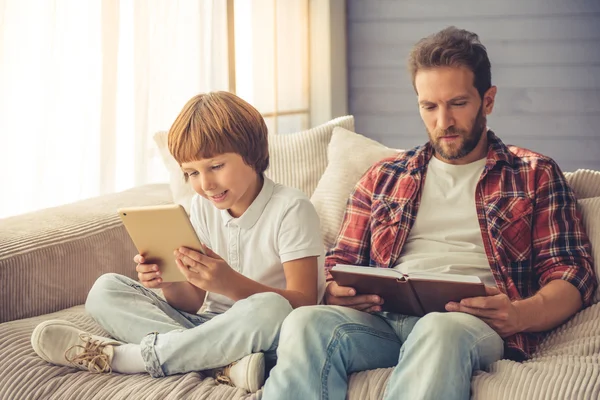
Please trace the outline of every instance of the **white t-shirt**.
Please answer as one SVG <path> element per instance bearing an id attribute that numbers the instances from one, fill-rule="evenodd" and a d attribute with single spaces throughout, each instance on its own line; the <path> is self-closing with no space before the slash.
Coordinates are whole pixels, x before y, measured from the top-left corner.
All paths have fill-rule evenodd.
<path id="1" fill-rule="evenodd" d="M 452 165 L 432 157 L 429 163 L 417 216 L 395 268 L 404 273 L 417 272 L 428 272 L 470 275 L 478 276 L 485 285 L 496 287 L 484 247 L 481 230 L 477 216 L 475 201 L 475 190 L 486 163 L 485 158 L 466 165 Z"/>
<path id="2" fill-rule="evenodd" d="M 263 186 L 259 194 L 246 211 L 238 218 L 232 217 L 227 210 L 219 210 L 208 200 L 196 194 L 191 201 L 190 219 L 200 240 L 220 256 L 235 270 L 251 279 L 268 286 L 280 289 L 286 289 L 286 281 L 283 268 L 283 263 L 310 256 L 318 256 L 318 299 L 322 298 L 324 292 L 325 276 L 323 267 L 324 261 L 324 247 L 321 235 L 319 218 L 314 207 L 305 194 L 298 190 L 280 185 L 265 177 Z M 230 308 L 235 302 L 225 296 L 210 292 L 207 296 L 205 302 L 208 311 L 221 313 Z"/>

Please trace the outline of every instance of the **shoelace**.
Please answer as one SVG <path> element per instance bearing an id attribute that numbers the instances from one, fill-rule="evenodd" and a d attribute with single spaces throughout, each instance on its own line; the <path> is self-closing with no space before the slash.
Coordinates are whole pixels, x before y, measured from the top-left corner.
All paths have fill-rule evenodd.
<path id="1" fill-rule="evenodd" d="M 231 367 L 237 363 L 238 362 L 233 362 L 221 370 L 217 371 L 216 378 L 215 378 L 218 383 L 223 384 L 230 386 L 234 386 L 229 376 L 230 371 Z"/>
<path id="2" fill-rule="evenodd" d="M 106 372 L 111 373 L 112 369 L 110 366 L 108 354 L 105 354 L 103 350 L 107 345 L 99 340 L 92 339 L 91 335 L 81 334 L 79 336 L 84 343 L 82 346 L 80 344 L 72 346 L 65 351 L 65 356 L 66 360 L 78 367 L 82 367 L 93 373 L 102 373 Z M 83 349 L 81 353 L 71 357 L 69 355 L 70 351 L 78 349 Z"/>

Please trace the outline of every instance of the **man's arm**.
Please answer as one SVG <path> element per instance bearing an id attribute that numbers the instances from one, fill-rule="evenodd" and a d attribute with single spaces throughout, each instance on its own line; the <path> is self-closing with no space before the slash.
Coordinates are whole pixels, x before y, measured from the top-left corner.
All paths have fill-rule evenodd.
<path id="1" fill-rule="evenodd" d="M 357 184 L 347 203 L 342 225 L 334 246 L 327 254 L 325 262 L 327 284 L 324 299 L 326 304 L 344 306 L 367 312 L 381 311 L 382 299 L 376 295 L 357 295 L 354 288 L 337 285 L 329 271 L 335 264 L 368 265 L 370 260 L 371 238 L 370 230 L 371 208 L 371 199 L 373 194 L 375 179 L 375 172 L 378 167 L 378 163 L 368 170 Z"/>
<path id="2" fill-rule="evenodd" d="M 564 176 L 554 161 L 550 161 L 541 166 L 536 181 L 536 201 L 533 219 L 533 266 L 535 275 L 539 277 L 539 285 L 542 289 L 551 282 L 557 280 L 563 280 L 572 284 L 580 293 L 583 306 L 590 304 L 597 283 L 594 272 L 589 240 L 583 226 L 582 219 L 577 209 L 577 202 L 572 190 L 568 185 Z"/>
<path id="3" fill-rule="evenodd" d="M 464 299 L 459 303 L 450 303 L 445 307 L 449 311 L 459 311 L 469 313 L 479 317 L 486 322 L 504 338 L 518 332 L 537 332 L 552 329 L 561 324 L 590 302 L 597 285 L 593 270 L 589 242 L 576 206 L 576 200 L 561 171 L 554 162 L 550 161 L 540 165 L 536 182 L 536 202 L 533 220 L 533 258 L 534 272 L 539 278 L 540 290 L 529 298 L 513 301 L 495 288 L 486 288 L 489 296 L 468 299 Z"/>
<path id="4" fill-rule="evenodd" d="M 563 280 L 555 280 L 550 282 L 530 298 L 514 302 L 519 318 L 520 325 L 517 331 L 534 332 L 539 332 L 549 330 L 555 328 L 563 323 L 582 308 L 582 302 L 581 295 L 575 286 Z"/>
<path id="5" fill-rule="evenodd" d="M 570 283 L 563 280 L 554 280 L 541 289 L 533 296 L 524 300 L 511 301 L 507 295 L 502 293 L 496 288 L 486 287 L 488 297 L 479 297 L 464 299 L 459 303 L 451 302 L 446 305 L 447 311 L 464 312 L 478 317 L 488 324 L 502 337 L 507 337 L 519 332 L 538 332 L 552 329 L 563 323 L 581 308 L 582 304 L 580 292 Z"/>
<path id="6" fill-rule="evenodd" d="M 326 254 L 325 265 L 327 276 L 327 281 L 334 280 L 328 271 L 337 264 L 362 265 L 367 265 L 370 259 L 371 237 L 370 233 L 371 201 L 375 177 L 374 169 L 378 166 L 375 165 L 365 173 L 355 187 L 347 202 L 342 224 L 335 243 L 331 250 Z"/>

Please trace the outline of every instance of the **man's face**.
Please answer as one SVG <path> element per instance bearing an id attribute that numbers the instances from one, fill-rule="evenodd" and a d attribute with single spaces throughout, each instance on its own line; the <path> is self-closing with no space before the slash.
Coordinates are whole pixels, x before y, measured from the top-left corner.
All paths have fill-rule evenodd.
<path id="1" fill-rule="evenodd" d="M 415 78 L 415 86 L 417 90 L 420 113 L 423 120 L 436 156 L 442 160 L 451 164 L 466 164 L 485 157 L 487 150 L 487 135 L 484 135 L 486 124 L 486 115 L 492 111 L 496 87 L 492 87 L 485 93 L 483 102 L 474 86 L 474 75 L 467 67 L 440 67 L 418 71 Z"/>

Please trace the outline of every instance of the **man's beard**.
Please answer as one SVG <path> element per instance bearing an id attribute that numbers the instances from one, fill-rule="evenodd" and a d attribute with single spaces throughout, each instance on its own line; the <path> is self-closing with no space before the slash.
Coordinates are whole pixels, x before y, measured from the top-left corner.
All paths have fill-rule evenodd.
<path id="1" fill-rule="evenodd" d="M 431 144 L 436 153 L 447 160 L 456 160 L 466 156 L 475 149 L 484 133 L 487 122 L 486 117 L 483 113 L 483 104 L 482 104 L 473 122 L 470 132 L 458 129 L 453 126 L 448 129 L 444 130 L 439 129 L 434 131 L 435 135 L 428 131 Z M 446 136 L 451 136 L 454 135 L 459 135 L 463 141 L 461 147 L 446 150 L 443 146 L 441 137 Z"/>

